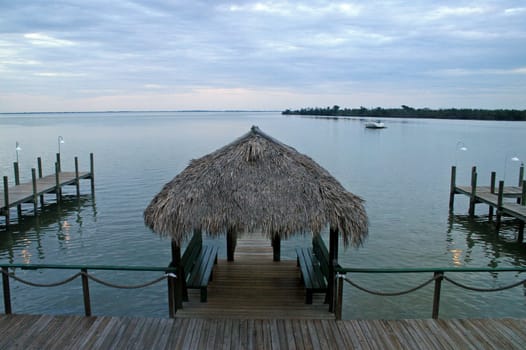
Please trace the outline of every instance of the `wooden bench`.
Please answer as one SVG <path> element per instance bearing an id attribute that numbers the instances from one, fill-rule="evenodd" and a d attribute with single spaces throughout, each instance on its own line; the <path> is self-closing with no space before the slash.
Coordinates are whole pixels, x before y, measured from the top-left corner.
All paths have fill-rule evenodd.
<path id="1" fill-rule="evenodd" d="M 217 261 L 218 250 L 217 246 L 202 244 L 202 235 L 199 233 L 195 233 L 185 250 L 181 259 L 185 277 L 186 288 L 193 289 L 200 289 L 200 302 L 207 302 L 207 288 L 209 283 L 212 279 L 213 268 Z M 187 294 L 185 290 L 185 298 L 187 301 Z"/>
<path id="2" fill-rule="evenodd" d="M 300 268 L 302 280 L 306 289 L 306 304 L 312 304 L 313 298 L 313 293 L 326 293 L 328 284 L 327 283 L 329 275 L 329 253 L 320 235 L 313 238 L 313 248 L 296 248 L 297 258 L 297 263 Z"/>

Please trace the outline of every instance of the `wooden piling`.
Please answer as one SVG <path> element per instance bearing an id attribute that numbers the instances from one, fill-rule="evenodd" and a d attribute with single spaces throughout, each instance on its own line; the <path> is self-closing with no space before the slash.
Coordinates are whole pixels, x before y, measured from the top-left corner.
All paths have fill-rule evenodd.
<path id="1" fill-rule="evenodd" d="M 471 178 L 471 191 L 469 209 L 469 214 L 471 217 L 474 216 L 475 212 L 476 198 L 477 175 L 476 168 L 475 166 L 472 167 Z"/>
<path id="2" fill-rule="evenodd" d="M 75 164 L 75 175 L 76 179 L 75 183 L 76 187 L 76 191 L 77 197 L 80 197 L 80 185 L 79 174 L 78 157 L 76 157 L 74 158 Z"/>
<path id="3" fill-rule="evenodd" d="M 10 292 L 9 275 L 9 271 L 7 267 L 2 267 L 2 274 L 3 288 L 4 306 L 5 314 L 7 314 L 8 315 L 12 313 L 11 302 Z"/>
<path id="4" fill-rule="evenodd" d="M 14 168 L 15 184 L 16 185 L 20 185 L 20 179 L 19 164 L 18 162 L 14 162 L 13 164 Z M 17 216 L 19 219 L 22 215 L 22 208 L 21 204 L 18 204 L 17 207 Z"/>
<path id="5" fill-rule="evenodd" d="M 498 197 L 497 208 L 496 223 L 496 227 L 497 233 L 500 229 L 502 213 L 503 196 L 504 190 L 504 181 L 500 180 L 502 181 L 499 181 Z"/>
<path id="6" fill-rule="evenodd" d="M 42 161 L 40 156 L 39 158 L 38 156 L 37 160 L 38 176 L 39 179 L 43 177 Z M 40 198 L 41 206 L 44 206 L 44 195 L 42 194 L 41 193 Z"/>
<path id="7" fill-rule="evenodd" d="M 434 293 L 433 299 L 432 318 L 434 319 L 438 319 L 439 313 L 440 301 L 441 287 L 441 283 L 443 279 L 443 272 L 438 271 L 434 273 L 435 280 Z"/>
<path id="8" fill-rule="evenodd" d="M 492 172 L 491 174 L 490 183 L 490 193 L 494 194 L 495 192 L 496 174 L 496 172 Z M 493 206 L 490 205 L 489 207 L 488 218 L 489 216 L 489 221 L 491 221 L 493 220 L 494 210 Z"/>
<path id="9" fill-rule="evenodd" d="M 456 166 L 452 166 L 451 169 L 451 177 L 450 190 L 449 207 L 451 213 L 454 209 L 454 198 L 456 191 Z"/>
<path id="10" fill-rule="evenodd" d="M 38 192 L 37 188 L 36 169 L 34 168 L 31 169 L 32 175 L 32 180 L 33 196 L 34 212 L 35 216 L 37 214 L 38 206 Z"/>
<path id="11" fill-rule="evenodd" d="M 4 191 L 4 202 L 6 203 L 5 210 L 5 221 L 6 227 L 8 227 L 10 222 L 10 217 L 9 198 L 9 190 L 8 177 L 6 176 L 3 177 Z"/>
<path id="12" fill-rule="evenodd" d="M 91 307 L 90 298 L 89 285 L 87 273 L 87 269 L 82 268 L 84 269 L 81 269 L 82 274 L 81 276 L 82 282 L 83 296 L 85 312 L 85 316 L 91 316 Z"/>
<path id="13" fill-rule="evenodd" d="M 95 194 L 95 186 L 94 167 L 94 157 L 93 153 L 90 153 L 90 170 L 91 178 L 90 176 L 91 182 L 91 191 L 93 198 Z"/>
<path id="14" fill-rule="evenodd" d="M 58 165 L 58 172 L 61 172 L 61 157 L 60 153 L 56 153 L 56 162 Z"/>
<path id="15" fill-rule="evenodd" d="M 60 176 L 60 172 L 59 165 L 56 161 L 55 166 L 55 173 L 56 187 L 55 185 L 56 199 L 57 203 L 60 203 L 61 199 L 61 195 Z"/>

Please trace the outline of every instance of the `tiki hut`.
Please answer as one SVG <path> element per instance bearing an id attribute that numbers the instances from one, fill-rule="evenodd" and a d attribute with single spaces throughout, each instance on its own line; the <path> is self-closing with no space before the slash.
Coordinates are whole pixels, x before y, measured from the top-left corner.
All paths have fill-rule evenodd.
<path id="1" fill-rule="evenodd" d="M 322 229 L 329 226 L 331 231 L 329 247 L 331 261 L 337 260 L 338 248 L 338 234 L 342 237 L 345 246 L 360 246 L 368 234 L 368 222 L 362 199 L 346 190 L 338 181 L 312 159 L 264 133 L 254 125 L 249 132 L 233 142 L 201 158 L 191 161 L 189 166 L 164 186 L 160 193 L 155 196 L 144 212 L 145 224 L 160 235 L 173 238 L 172 245 L 178 247 L 196 231 L 201 231 L 210 236 L 227 235 L 227 258 L 232 261 L 237 234 L 245 232 L 261 232 L 273 241 L 273 248 L 280 247 L 279 241 L 296 234 L 310 233 L 318 236 Z M 279 261 L 279 252 L 273 256 Z"/>

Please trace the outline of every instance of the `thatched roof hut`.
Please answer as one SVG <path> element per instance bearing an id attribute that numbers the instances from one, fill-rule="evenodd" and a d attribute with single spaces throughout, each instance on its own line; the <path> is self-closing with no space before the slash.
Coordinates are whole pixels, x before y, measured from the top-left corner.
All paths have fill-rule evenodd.
<path id="1" fill-rule="evenodd" d="M 155 232 L 172 238 L 178 246 L 196 230 L 201 230 L 212 236 L 222 235 L 231 230 L 238 232 L 262 232 L 270 238 L 277 236 L 285 239 L 294 234 L 308 232 L 316 235 L 328 225 L 342 236 L 345 245 L 361 246 L 368 232 L 368 222 L 362 199 L 346 190 L 339 182 L 313 160 L 264 133 L 254 125 L 249 132 L 233 142 L 201 158 L 194 160 L 155 196 L 144 212 L 145 223 Z"/>

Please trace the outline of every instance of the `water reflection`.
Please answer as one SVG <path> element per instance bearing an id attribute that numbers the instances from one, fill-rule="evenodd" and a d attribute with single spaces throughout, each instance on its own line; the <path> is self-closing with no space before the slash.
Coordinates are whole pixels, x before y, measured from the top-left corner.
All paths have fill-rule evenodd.
<path id="1" fill-rule="evenodd" d="M 21 216 L 16 223 L 10 225 L 8 229 L 1 230 L 0 249 L 0 257 L 5 256 L 8 263 L 14 263 L 18 255 L 24 263 L 34 263 L 33 259 L 42 260 L 46 259 L 43 242 L 43 237 L 47 233 L 54 231 L 54 227 L 58 227 L 56 235 L 62 249 L 64 248 L 71 239 L 71 230 L 72 226 L 71 219 L 73 214 L 75 214 L 74 219 L 75 225 L 81 233 L 83 222 L 84 208 L 92 207 L 91 216 L 95 219 L 97 211 L 94 200 L 90 197 L 75 197 L 66 196 L 60 203 L 48 204 L 44 207 L 40 209 L 38 215 Z"/>
<path id="2" fill-rule="evenodd" d="M 489 259 L 487 266 L 492 267 L 506 266 L 510 264 L 514 266 L 523 266 L 526 261 L 526 253 L 524 249 L 525 244 L 521 242 L 517 242 L 517 224 L 516 220 L 504 220 L 498 233 L 493 223 L 489 221 L 488 216 L 479 216 L 471 217 L 468 215 L 456 215 L 450 214 L 448 221 L 448 231 L 446 241 L 447 247 L 447 251 L 451 253 L 454 266 L 471 265 L 473 254 L 478 254 L 474 251 L 480 251 L 483 255 Z"/>

